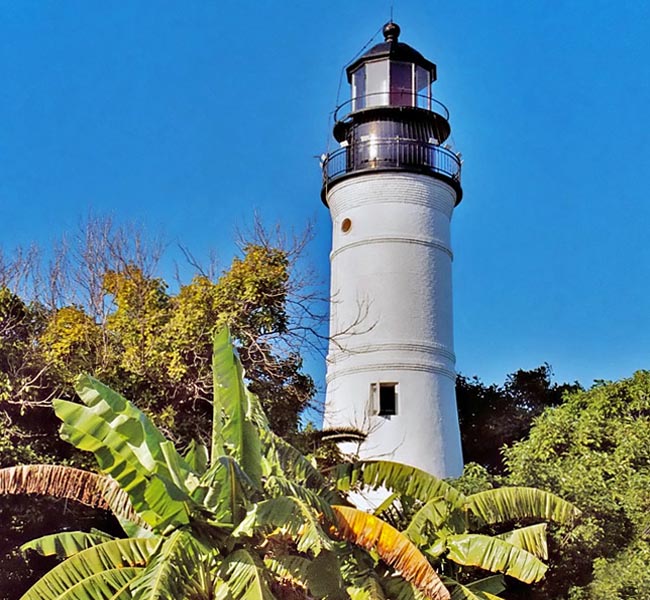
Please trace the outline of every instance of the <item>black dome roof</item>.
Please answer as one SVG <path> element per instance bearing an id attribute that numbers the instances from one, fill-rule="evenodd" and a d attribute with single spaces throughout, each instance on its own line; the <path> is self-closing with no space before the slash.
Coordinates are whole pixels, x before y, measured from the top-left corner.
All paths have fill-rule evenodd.
<path id="1" fill-rule="evenodd" d="M 348 66 L 346 69 L 348 81 L 351 82 L 351 75 L 360 65 L 366 62 L 383 58 L 388 58 L 392 60 L 414 63 L 432 73 L 432 81 L 436 80 L 436 65 L 422 56 L 419 52 L 407 44 L 398 41 L 398 37 L 400 33 L 400 28 L 396 23 L 390 22 L 384 26 L 383 31 L 385 37 L 385 41 L 374 46 Z"/>

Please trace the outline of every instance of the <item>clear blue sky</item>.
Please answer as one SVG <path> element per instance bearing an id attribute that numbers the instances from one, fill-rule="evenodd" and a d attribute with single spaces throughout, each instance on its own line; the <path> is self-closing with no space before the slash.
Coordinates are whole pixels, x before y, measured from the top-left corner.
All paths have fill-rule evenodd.
<path id="1" fill-rule="evenodd" d="M 199 256 L 215 248 L 226 264 L 233 254 L 234 227 L 245 225 L 256 208 L 267 221 L 299 227 L 312 217 L 318 232 L 309 256 L 325 281 L 328 276 L 329 217 L 319 198 L 320 175 L 316 158 L 327 146 L 341 69 L 388 19 L 391 1 L 278 2 L 154 1 L 107 2 L 5 0 L 0 6 L 0 242 L 5 249 L 34 242 L 47 247 L 56 236 L 75 227 L 88 210 L 142 223 L 150 231 L 187 244 Z M 402 39 L 439 65 L 435 95 L 450 108 L 455 146 L 464 154 L 464 198 L 453 221 L 456 350 L 459 370 L 491 382 L 520 367 L 532 368 L 547 360 L 560 380 L 617 379 L 650 365 L 650 204 L 649 199 L 650 3 L 639 1 L 394 1 L 394 18 L 402 26 Z M 323 365 L 311 360 L 309 369 L 322 382 Z"/>

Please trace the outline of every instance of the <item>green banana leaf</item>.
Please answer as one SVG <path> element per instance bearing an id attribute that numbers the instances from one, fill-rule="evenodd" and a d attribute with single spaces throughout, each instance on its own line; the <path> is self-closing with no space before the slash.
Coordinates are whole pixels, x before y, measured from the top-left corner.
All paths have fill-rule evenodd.
<path id="1" fill-rule="evenodd" d="M 581 514 L 579 510 L 572 504 L 551 493 L 533 488 L 521 487 L 503 487 L 489 490 L 471 495 L 466 498 L 466 507 L 484 522 L 489 524 L 502 523 L 530 518 L 541 519 L 558 523 L 572 525 Z"/>
<path id="2" fill-rule="evenodd" d="M 262 447 L 260 437 L 260 429 L 268 429 L 268 424 L 257 399 L 245 386 L 243 369 L 231 342 L 229 329 L 225 328 L 216 334 L 213 341 L 213 375 L 214 389 L 213 412 L 213 426 L 211 464 L 224 454 L 235 458 L 256 487 L 261 487 L 262 467 Z"/>
<path id="3" fill-rule="evenodd" d="M 544 560 L 548 560 L 547 531 L 547 523 L 541 523 L 530 526 L 517 529 L 494 536 L 499 539 L 503 540 L 517 547 L 525 550 Z"/>
<path id="4" fill-rule="evenodd" d="M 322 529 L 318 516 L 315 510 L 298 498 L 290 496 L 281 496 L 257 503 L 245 521 L 250 523 L 255 530 L 260 529 L 267 534 L 277 529 L 296 539 L 298 552 L 303 553 L 311 552 L 314 556 L 318 556 L 322 550 L 331 550 L 332 542 Z"/>
<path id="5" fill-rule="evenodd" d="M 163 528 L 168 525 L 183 525 L 189 522 L 189 504 L 191 500 L 187 492 L 177 487 L 170 478 L 167 466 L 158 462 L 142 446 L 146 444 L 139 439 L 130 440 L 113 428 L 110 423 L 95 415 L 91 409 L 74 403 L 61 400 L 54 400 L 55 413 L 63 422 L 60 436 L 80 449 L 93 452 L 102 471 L 116 480 L 129 496 L 134 508 L 146 523 L 155 528 Z M 141 447 L 135 449 L 133 442 L 141 441 Z"/>
<path id="6" fill-rule="evenodd" d="M 98 598 L 109 598 L 136 575 L 134 569 L 142 570 L 156 545 L 156 539 L 117 539 L 80 551 L 58 565 L 44 576 L 22 596 L 21 600 L 88 600 Z"/>
<path id="7" fill-rule="evenodd" d="M 139 575 L 131 587 L 132 596 L 133 600 L 166 600 L 170 598 L 186 598 L 186 588 L 191 586 L 193 577 L 200 559 L 200 554 L 196 540 L 190 531 L 182 530 L 177 530 L 163 540 L 152 554 L 152 558 L 147 566 Z"/>
<path id="8" fill-rule="evenodd" d="M 298 498 L 317 512 L 322 515 L 326 523 L 332 523 L 334 519 L 334 515 L 332 511 L 330 502 L 320 494 L 299 483 L 277 476 L 269 476 L 264 483 L 264 489 L 271 498 L 286 496 L 290 496 Z"/>
<path id="9" fill-rule="evenodd" d="M 233 600 L 275 600 L 269 586 L 269 575 L 264 564 L 259 557 L 245 549 L 240 549 L 228 555 L 221 564 L 219 571 L 219 577 L 226 582 Z"/>
<path id="10" fill-rule="evenodd" d="M 448 550 L 447 559 L 461 565 L 478 567 L 494 573 L 500 572 L 515 578 L 526 583 L 536 582 L 542 579 L 548 567 L 531 553 L 499 539 L 489 536 L 477 534 L 463 534 L 448 537 L 445 542 Z"/>
<path id="11" fill-rule="evenodd" d="M 357 484 L 364 484 L 373 488 L 384 487 L 402 496 L 408 496 L 423 502 L 427 502 L 436 498 L 443 498 L 448 501 L 455 504 L 463 499 L 463 495 L 453 487 L 445 482 L 421 470 L 411 466 L 391 461 L 357 461 L 359 462 L 339 464 L 335 469 L 334 476 L 338 488 L 344 491 L 350 490 Z"/>
<path id="12" fill-rule="evenodd" d="M 20 547 L 21 551 L 33 550 L 44 556 L 56 556 L 59 558 L 67 558 L 81 551 L 113 539 L 113 536 L 97 531 L 91 533 L 77 531 L 73 532 L 62 532 L 39 537 L 24 544 Z"/>
<path id="13" fill-rule="evenodd" d="M 188 464 L 192 471 L 200 476 L 206 473 L 209 463 L 209 452 L 207 447 L 195 440 L 191 440 L 183 456 L 184 461 Z"/>
<path id="14" fill-rule="evenodd" d="M 496 595 L 507 589 L 502 575 L 495 575 L 467 584 L 462 584 L 452 579 L 446 578 L 442 579 L 451 592 L 451 600 L 491 600 L 495 598 L 500 598 Z"/>
<path id="15" fill-rule="evenodd" d="M 457 509 L 443 498 L 436 498 L 427 503 L 415 513 L 404 533 L 412 541 L 417 545 L 422 546 L 428 543 L 437 530 L 445 529 L 448 534 L 453 533 L 461 533 L 465 531 L 467 524 L 462 512 Z"/>

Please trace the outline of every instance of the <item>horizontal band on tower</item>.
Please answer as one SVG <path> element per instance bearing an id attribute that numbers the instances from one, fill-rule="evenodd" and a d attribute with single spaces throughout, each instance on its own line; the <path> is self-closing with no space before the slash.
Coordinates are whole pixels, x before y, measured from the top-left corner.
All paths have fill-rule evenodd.
<path id="1" fill-rule="evenodd" d="M 339 254 L 346 250 L 357 247 L 374 244 L 389 243 L 396 243 L 420 245 L 440 250 L 449 256 L 453 261 L 453 253 L 444 243 L 438 240 L 427 240 L 419 238 L 411 237 L 379 236 L 373 236 L 343 245 L 330 253 L 330 262 Z"/>
<path id="2" fill-rule="evenodd" d="M 350 346 L 346 345 L 344 348 L 328 354 L 328 362 L 336 361 L 339 356 L 344 357 L 348 357 L 352 355 L 371 352 L 380 352 L 384 351 L 395 352 L 415 352 L 432 354 L 444 357 L 455 363 L 456 359 L 455 353 L 442 344 L 428 343 L 397 342 L 395 343 L 380 343 Z"/>
<path id="3" fill-rule="evenodd" d="M 326 383 L 329 383 L 341 377 L 354 374 L 366 372 L 393 371 L 411 371 L 433 373 L 445 376 L 455 382 L 456 378 L 456 372 L 439 365 L 434 365 L 426 363 L 393 363 L 386 365 L 368 365 L 335 370 L 328 373 L 326 377 Z"/>

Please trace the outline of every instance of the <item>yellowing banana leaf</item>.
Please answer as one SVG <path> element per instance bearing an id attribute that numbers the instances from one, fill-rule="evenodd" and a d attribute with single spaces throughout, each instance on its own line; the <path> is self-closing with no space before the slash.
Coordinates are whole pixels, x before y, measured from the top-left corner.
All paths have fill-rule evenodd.
<path id="1" fill-rule="evenodd" d="M 490 536 L 475 534 L 460 534 L 462 535 L 449 536 L 446 541 L 448 551 L 447 558 L 452 561 L 462 565 L 478 567 L 493 572 L 500 572 L 527 583 L 537 582 L 543 578 L 547 568 L 545 564 L 532 554 L 502 540 Z"/>
<path id="2" fill-rule="evenodd" d="M 502 523 L 529 518 L 534 518 L 564 524 L 572 524 L 580 515 L 580 511 L 572 504 L 551 493 L 533 488 L 521 487 L 507 487 L 488 490 L 468 496 L 466 500 L 466 507 L 487 524 Z"/>
<path id="3" fill-rule="evenodd" d="M 385 562 L 396 569 L 406 580 L 410 582 L 432 600 L 448 600 L 450 596 L 437 574 L 425 557 L 409 539 L 403 534 L 377 517 L 354 508 L 336 505 L 332 507 L 336 517 L 336 533 L 342 538 L 371 551 L 375 550 Z"/>

